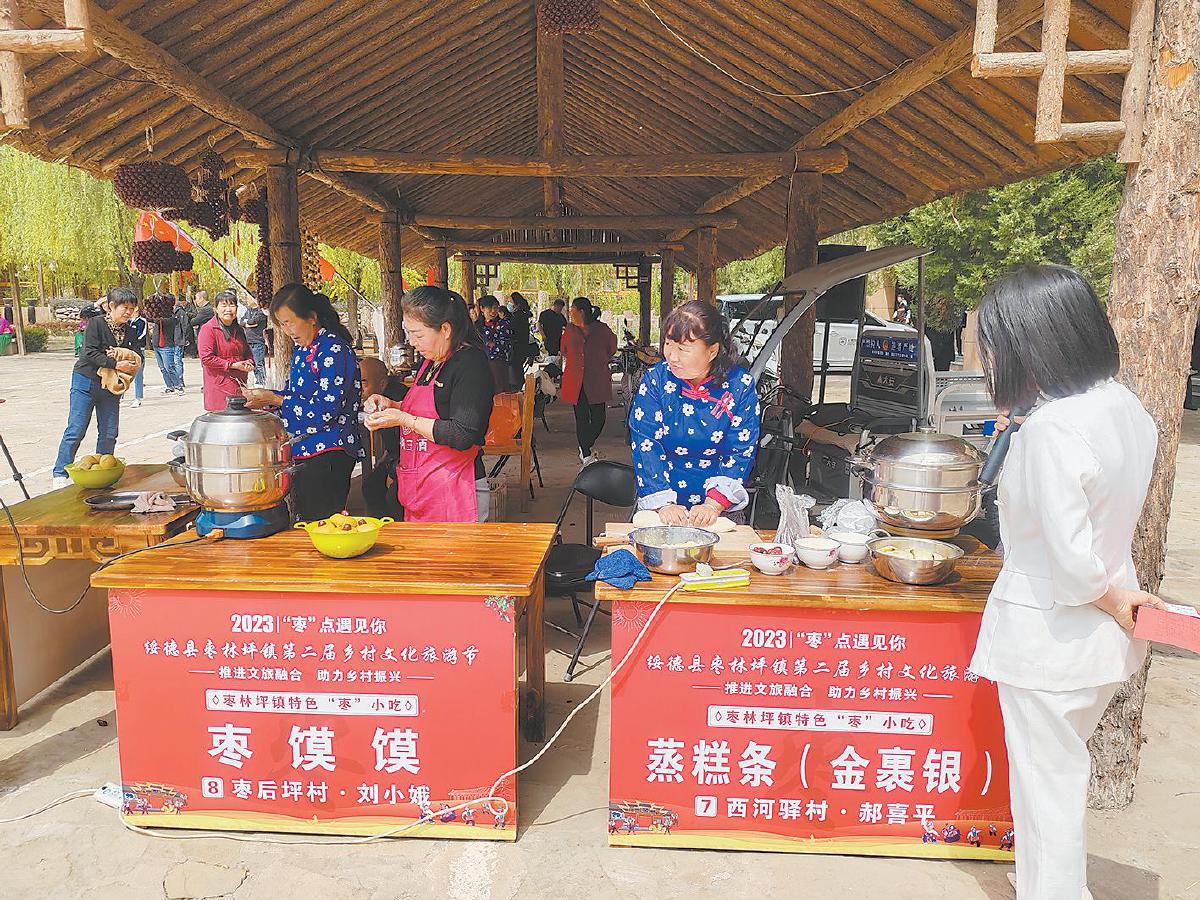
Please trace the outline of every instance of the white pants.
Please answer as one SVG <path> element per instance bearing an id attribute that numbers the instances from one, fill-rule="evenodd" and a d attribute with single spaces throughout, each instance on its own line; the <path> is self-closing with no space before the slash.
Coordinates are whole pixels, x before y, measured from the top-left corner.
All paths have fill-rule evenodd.
<path id="1" fill-rule="evenodd" d="M 1086 745 L 1120 683 L 1060 692 L 1021 689 L 1000 683 L 998 687 L 1009 760 L 1011 806 L 1014 820 L 1017 900 L 1070 900 L 1092 897 L 1086 887 L 1087 790 L 1090 773 L 1090 758 Z"/>

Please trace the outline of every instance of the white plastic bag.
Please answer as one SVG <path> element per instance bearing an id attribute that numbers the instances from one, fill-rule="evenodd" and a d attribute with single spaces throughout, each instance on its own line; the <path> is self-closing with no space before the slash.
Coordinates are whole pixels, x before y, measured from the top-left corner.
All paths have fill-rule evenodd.
<path id="1" fill-rule="evenodd" d="M 867 534 L 878 528 L 876 518 L 868 506 L 861 500 L 840 499 L 831 504 L 820 516 L 821 525 L 826 532 L 835 531 L 843 531 Z"/>
<path id="2" fill-rule="evenodd" d="M 807 495 L 798 495 L 787 485 L 776 485 L 776 497 L 780 510 L 780 519 L 775 541 L 789 545 L 798 539 L 810 537 L 810 525 L 808 512 L 816 503 L 815 499 Z"/>

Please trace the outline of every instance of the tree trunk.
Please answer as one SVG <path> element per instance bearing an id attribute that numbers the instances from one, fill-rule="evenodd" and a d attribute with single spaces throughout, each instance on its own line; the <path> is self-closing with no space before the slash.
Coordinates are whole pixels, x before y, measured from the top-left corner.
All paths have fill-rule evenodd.
<path id="1" fill-rule="evenodd" d="M 301 238 L 298 199 L 298 174 L 295 166 L 273 165 L 267 168 L 267 194 L 269 246 L 273 291 L 277 292 L 287 283 L 302 283 Z M 292 356 L 292 342 L 280 329 L 275 328 L 273 358 L 278 384 L 286 384 Z"/>
<path id="2" fill-rule="evenodd" d="M 659 323 L 661 337 L 663 324 L 673 308 L 674 304 L 675 266 L 674 250 L 666 249 L 661 252 L 660 285 Z"/>
<path id="3" fill-rule="evenodd" d="M 381 274 L 381 303 L 384 321 L 383 345 L 380 349 L 380 356 L 389 366 L 398 365 L 390 359 L 391 349 L 405 343 L 403 331 L 401 302 L 403 295 L 401 241 L 401 226 L 393 219 L 383 221 L 379 227 L 379 259 Z"/>
<path id="4" fill-rule="evenodd" d="M 1130 166 L 1117 220 L 1113 278 L 1109 312 L 1122 353 L 1122 381 L 1138 394 L 1159 429 L 1159 443 L 1155 469 L 1143 513 L 1134 538 L 1133 555 L 1142 588 L 1157 591 L 1165 569 L 1166 540 L 1191 342 L 1200 305 L 1200 71 L 1200 0 L 1159 0 L 1145 116 L 1142 163 Z M 1094 808 L 1121 808 L 1132 800 L 1142 736 L 1142 716 L 1149 659 L 1144 667 L 1120 689 L 1089 745 L 1094 765 L 1088 800 Z"/>
<path id="5" fill-rule="evenodd" d="M 717 237 L 715 228 L 700 228 L 697 233 L 696 298 L 711 305 L 716 305 L 716 271 Z"/>
<path id="6" fill-rule="evenodd" d="M 652 302 L 652 267 L 649 260 L 644 256 L 639 260 L 638 271 L 639 309 L 639 342 L 644 345 L 650 344 L 651 330 Z"/>
<path id="7" fill-rule="evenodd" d="M 821 196 L 822 175 L 814 173 L 797 173 L 792 176 L 789 192 L 788 214 L 784 269 L 786 276 L 816 264 Z M 813 386 L 813 350 L 816 318 L 815 307 L 795 325 L 782 342 L 780 368 L 781 382 L 799 395 L 811 399 Z M 799 295 L 785 299 L 784 314 L 790 311 L 799 300 Z"/>

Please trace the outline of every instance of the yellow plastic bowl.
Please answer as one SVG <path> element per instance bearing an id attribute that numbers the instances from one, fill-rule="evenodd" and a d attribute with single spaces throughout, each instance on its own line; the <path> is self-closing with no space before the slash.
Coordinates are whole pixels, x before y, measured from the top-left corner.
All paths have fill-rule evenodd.
<path id="1" fill-rule="evenodd" d="M 74 463 L 68 464 L 65 468 L 69 476 L 76 485 L 86 489 L 97 489 L 111 487 L 123 476 L 126 466 L 124 461 L 118 460 L 118 465 L 110 468 L 92 468 L 86 470 L 78 469 Z"/>
<path id="2" fill-rule="evenodd" d="M 305 530 L 314 547 L 322 554 L 332 558 L 344 559 L 356 557 L 365 553 L 373 547 L 383 526 L 394 522 L 392 518 L 359 517 L 366 520 L 369 530 L 362 526 L 356 526 L 355 530 L 347 532 L 319 532 L 319 522 L 295 523 L 295 528 Z"/>

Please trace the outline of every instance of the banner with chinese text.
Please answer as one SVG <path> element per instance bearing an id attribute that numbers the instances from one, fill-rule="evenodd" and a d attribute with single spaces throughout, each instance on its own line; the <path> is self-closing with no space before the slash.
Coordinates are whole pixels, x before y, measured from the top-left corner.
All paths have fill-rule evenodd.
<path id="1" fill-rule="evenodd" d="M 515 840 L 516 831 L 515 778 L 508 778 L 489 801 L 493 781 L 516 766 L 516 664 L 515 611 L 509 598 L 296 594 L 215 591 L 113 590 L 109 605 L 125 817 L 137 825 L 340 834 L 376 834 L 421 821 L 399 835 Z"/>
<path id="2" fill-rule="evenodd" d="M 978 635 L 978 614 L 873 612 L 697 604 L 671 600 L 612 685 L 609 844 L 992 859 L 1010 859 L 1013 841 L 1003 728 L 995 687 L 966 670 Z M 654 605 L 617 601 L 613 611 L 613 659 L 622 660 Z"/>

